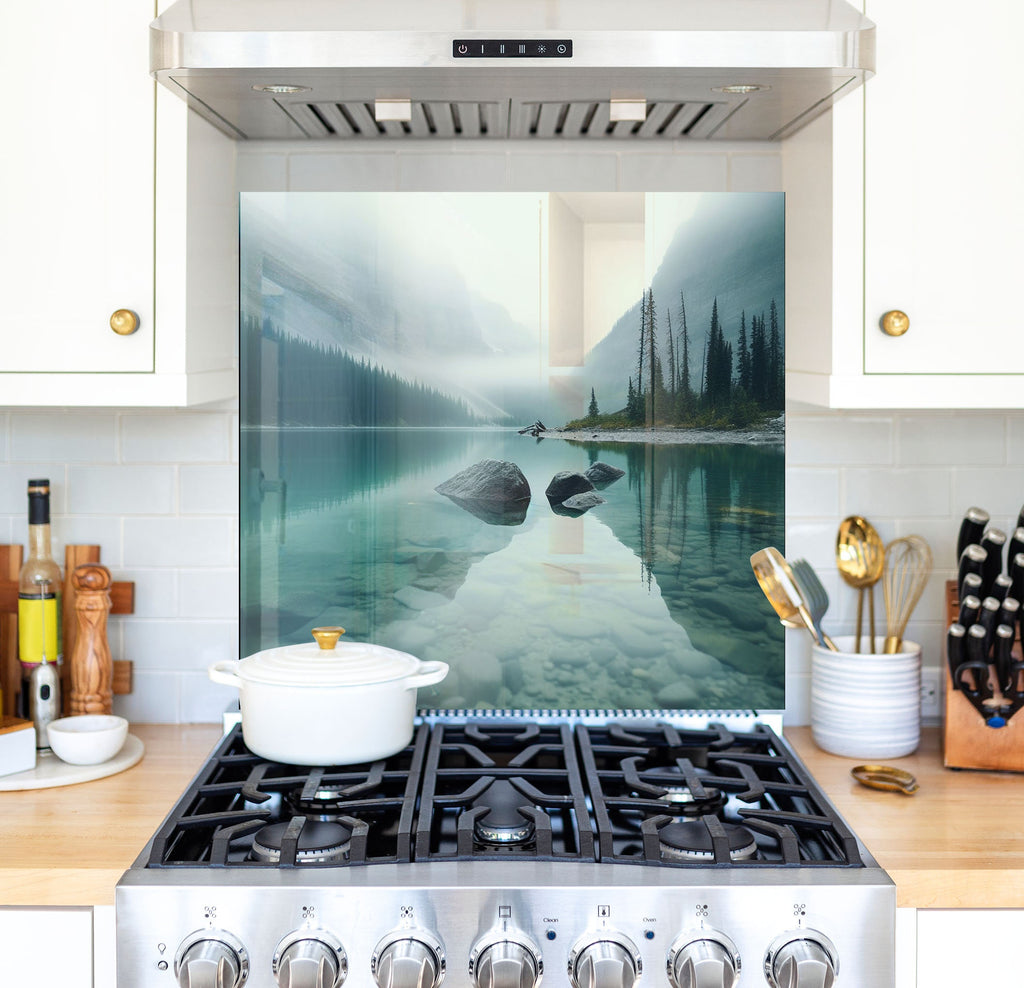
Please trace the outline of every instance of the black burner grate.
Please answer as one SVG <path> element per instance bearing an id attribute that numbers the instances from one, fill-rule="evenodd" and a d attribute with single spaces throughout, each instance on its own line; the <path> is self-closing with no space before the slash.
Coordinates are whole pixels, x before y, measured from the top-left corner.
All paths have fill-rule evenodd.
<path id="1" fill-rule="evenodd" d="M 686 731 L 655 720 L 592 724 L 468 721 L 418 725 L 411 745 L 392 757 L 362 765 L 309 768 L 270 763 L 247 750 L 238 726 L 228 734 L 198 774 L 151 842 L 147 867 L 316 868 L 403 862 L 525 858 L 635 864 L 666 867 L 863 866 L 857 841 L 798 760 L 769 728 L 760 724 L 748 732 L 732 732 L 720 725 Z M 302 849 L 312 838 L 311 822 L 339 824 L 350 838 L 322 861 Z M 269 824 L 281 848 L 270 861 L 255 856 L 253 841 Z M 680 846 L 680 835 L 697 836 L 696 847 Z"/>

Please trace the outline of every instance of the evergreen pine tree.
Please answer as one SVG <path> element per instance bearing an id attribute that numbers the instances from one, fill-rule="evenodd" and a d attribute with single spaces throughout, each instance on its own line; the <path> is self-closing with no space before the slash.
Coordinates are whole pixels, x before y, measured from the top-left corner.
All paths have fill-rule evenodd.
<path id="1" fill-rule="evenodd" d="M 770 408 L 780 409 L 784 406 L 785 394 L 785 379 L 783 347 L 780 332 L 777 309 L 775 299 L 771 298 L 769 314 L 768 359 L 769 378 L 768 395 L 768 404 Z"/>
<path id="2" fill-rule="evenodd" d="M 599 411 L 594 388 L 592 387 L 590 400 L 588 408 L 588 418 L 592 421 L 597 420 L 599 413 Z"/>

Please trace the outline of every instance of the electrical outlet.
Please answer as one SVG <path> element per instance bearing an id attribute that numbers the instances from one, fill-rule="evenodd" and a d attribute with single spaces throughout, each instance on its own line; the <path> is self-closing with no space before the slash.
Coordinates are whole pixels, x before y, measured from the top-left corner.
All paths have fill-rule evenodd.
<path id="1" fill-rule="evenodd" d="M 921 673 L 921 681 L 920 704 L 922 718 L 926 720 L 938 720 L 941 713 L 941 689 L 940 670 L 935 668 L 922 668 Z"/>

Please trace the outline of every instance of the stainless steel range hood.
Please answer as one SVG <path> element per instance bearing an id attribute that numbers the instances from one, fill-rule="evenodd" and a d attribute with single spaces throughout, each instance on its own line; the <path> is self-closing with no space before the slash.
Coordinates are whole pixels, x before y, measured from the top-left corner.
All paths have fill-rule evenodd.
<path id="1" fill-rule="evenodd" d="M 799 129 L 874 74 L 874 24 L 842 0 L 370 0 L 179 0 L 151 25 L 151 70 L 155 77 L 228 135 L 238 139 L 454 139 L 623 138 L 780 140 Z"/>

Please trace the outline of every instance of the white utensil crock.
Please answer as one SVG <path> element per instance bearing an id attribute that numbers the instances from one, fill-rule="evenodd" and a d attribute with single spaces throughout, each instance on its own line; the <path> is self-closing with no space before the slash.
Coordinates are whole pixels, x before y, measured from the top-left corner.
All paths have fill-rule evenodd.
<path id="1" fill-rule="evenodd" d="M 353 764 L 384 758 L 401 750 L 412 738 L 418 687 L 437 684 L 446 677 L 449 667 L 445 662 L 424 662 L 406 653 L 368 643 L 346 642 L 324 647 L 314 643 L 284 646 L 260 652 L 239 661 L 226 660 L 209 666 L 209 677 L 215 682 L 239 688 L 243 739 L 252 752 L 270 760 L 303 766 Z"/>
<path id="2" fill-rule="evenodd" d="M 820 748 L 836 755 L 872 760 L 895 758 L 911 754 L 918 746 L 920 738 L 920 689 L 921 647 L 915 643 L 904 640 L 900 654 L 881 654 L 883 638 L 876 638 L 876 654 L 853 653 L 854 636 L 836 636 L 834 640 L 840 651 L 834 652 L 819 646 L 812 646 L 810 715 L 812 735 Z"/>

